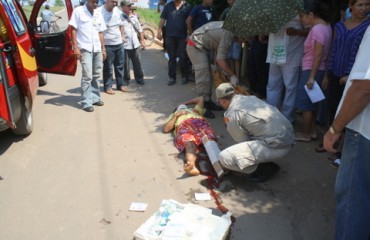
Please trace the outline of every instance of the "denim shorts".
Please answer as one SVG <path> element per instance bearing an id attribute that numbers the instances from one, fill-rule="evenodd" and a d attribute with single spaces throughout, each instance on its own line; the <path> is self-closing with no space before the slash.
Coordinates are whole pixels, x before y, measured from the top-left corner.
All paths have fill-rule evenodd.
<path id="1" fill-rule="evenodd" d="M 313 111 L 317 112 L 319 104 L 317 103 L 312 103 L 309 97 L 306 92 L 304 87 L 306 84 L 310 74 L 311 70 L 303 70 L 301 74 L 296 90 L 296 98 L 295 107 L 300 110 L 307 111 Z M 320 87 L 324 76 L 324 72 L 323 70 L 319 70 L 314 78 Z"/>

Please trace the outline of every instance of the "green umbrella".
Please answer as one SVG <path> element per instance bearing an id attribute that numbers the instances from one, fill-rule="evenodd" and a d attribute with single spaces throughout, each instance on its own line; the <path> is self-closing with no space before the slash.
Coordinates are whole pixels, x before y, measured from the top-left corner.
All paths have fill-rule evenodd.
<path id="1" fill-rule="evenodd" d="M 265 34 L 272 32 L 276 32 L 298 13 L 303 7 L 303 0 L 236 0 L 233 6 L 227 16 L 224 23 L 223 28 L 229 30 L 238 36 L 246 38 L 252 35 Z"/>

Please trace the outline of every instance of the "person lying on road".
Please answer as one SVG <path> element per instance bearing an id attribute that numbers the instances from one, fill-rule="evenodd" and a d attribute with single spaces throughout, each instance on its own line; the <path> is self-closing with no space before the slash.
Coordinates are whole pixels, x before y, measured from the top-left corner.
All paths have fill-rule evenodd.
<path id="1" fill-rule="evenodd" d="M 207 120 L 203 117 L 205 110 L 203 97 L 198 97 L 179 105 L 175 111 L 170 115 L 163 127 L 163 132 L 166 133 L 174 132 L 174 143 L 177 149 L 181 152 L 185 151 L 185 160 L 184 171 L 193 176 L 201 174 L 200 173 L 195 164 L 197 159 L 197 154 L 200 150 L 202 146 L 202 139 L 205 135 L 210 140 L 216 141 L 216 137 L 214 132 Z M 194 108 L 190 108 L 186 106 L 191 104 L 196 104 Z"/>

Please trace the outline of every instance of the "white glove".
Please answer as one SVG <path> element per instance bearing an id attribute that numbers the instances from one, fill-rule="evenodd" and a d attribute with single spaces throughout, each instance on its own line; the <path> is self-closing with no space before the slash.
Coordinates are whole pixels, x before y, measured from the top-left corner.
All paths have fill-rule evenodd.
<path id="1" fill-rule="evenodd" d="M 234 87 L 239 83 L 239 79 L 234 75 L 230 77 L 230 82 Z"/>

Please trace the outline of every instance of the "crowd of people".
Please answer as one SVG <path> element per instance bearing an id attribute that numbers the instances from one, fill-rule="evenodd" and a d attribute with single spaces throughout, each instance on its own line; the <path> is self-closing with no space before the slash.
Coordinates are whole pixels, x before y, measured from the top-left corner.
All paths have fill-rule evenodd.
<path id="1" fill-rule="evenodd" d="M 100 72 L 103 67 L 103 74 L 104 92 L 111 95 L 115 94 L 112 88 L 115 79 L 116 88 L 118 91 L 127 92 L 130 81 L 130 59 L 133 66 L 134 77 L 138 85 L 145 85 L 143 70 L 142 70 L 140 53 L 141 49 L 145 48 L 143 32 L 141 25 L 137 17 L 131 10 L 133 3 L 128 0 L 124 0 L 120 2 L 121 10 L 119 9 L 117 0 L 106 0 L 103 5 L 98 8 L 98 0 L 87 0 L 86 3 L 75 8 L 69 23 L 72 28 L 72 34 L 75 57 L 80 60 L 82 69 L 81 88 L 82 95 L 81 102 L 83 110 L 87 112 L 94 112 L 94 106 L 103 106 L 104 104 L 101 98 L 98 81 L 100 77 Z M 113 72 L 114 71 L 115 78 L 113 81 Z"/>
<path id="2" fill-rule="evenodd" d="M 249 175 L 250 179 L 260 182 L 268 180 L 280 170 L 275 162 L 286 156 L 296 141 L 310 142 L 318 138 L 317 121 L 328 127 L 322 143 L 315 150 L 319 152 L 329 151 L 341 160 L 336 183 L 337 213 L 336 239 L 368 239 L 370 235 L 369 229 L 370 201 L 370 161 L 369 157 L 370 133 L 370 89 L 369 62 L 366 52 L 370 46 L 370 0 L 349 0 L 349 14 L 334 25 L 329 24 L 330 8 L 326 3 L 319 1 L 301 11 L 277 32 L 252 37 L 248 39 L 239 38 L 237 34 L 222 28 L 224 20 L 235 0 L 228 0 L 230 7 L 225 10 L 219 21 L 215 18 L 212 8 L 213 0 L 203 0 L 201 4 L 193 7 L 183 0 L 175 0 L 168 2 L 163 0 L 158 7 L 160 14 L 157 39 L 165 39 L 164 47 L 168 53 L 168 87 L 176 84 L 178 78 L 176 68 L 179 63 L 181 71 L 181 84 L 187 84 L 194 70 L 196 98 L 179 105 L 164 124 L 163 132 L 174 132 L 176 146 L 180 152 L 185 151 L 185 172 L 191 175 L 201 174 L 196 165 L 197 154 L 202 146 L 202 137 L 217 141 L 214 131 L 206 118 L 216 118 L 212 111 L 225 110 L 224 117 L 225 125 L 235 144 L 221 151 L 219 158 L 221 166 L 227 171 L 234 171 Z M 106 0 L 103 6 L 97 8 L 98 0 L 87 0 L 85 5 L 75 8 L 69 23 L 72 27 L 74 54 L 80 60 L 82 68 L 81 88 L 82 92 L 81 104 L 85 112 L 94 112 L 94 106 L 103 106 L 98 83 L 101 68 L 103 72 L 104 92 L 111 95 L 115 94 L 113 87 L 114 82 L 118 91 L 127 92 L 130 80 L 129 67 L 132 60 L 134 77 L 138 85 L 145 85 L 139 52 L 144 48 L 142 30 L 138 19 L 131 9 L 133 4 L 130 0 L 122 0 L 118 9 L 118 0 Z M 237 95 L 234 88 L 239 84 L 241 49 L 242 42 L 249 42 L 248 66 L 247 72 L 250 88 L 256 96 Z M 226 76 L 229 82 L 220 84 L 215 90 L 216 103 L 211 100 L 214 90 L 212 65 L 216 65 Z M 308 94 L 316 85 L 325 93 L 325 99 L 314 103 Z M 293 127 L 297 110 L 302 114 L 303 131 L 295 133 Z"/>

